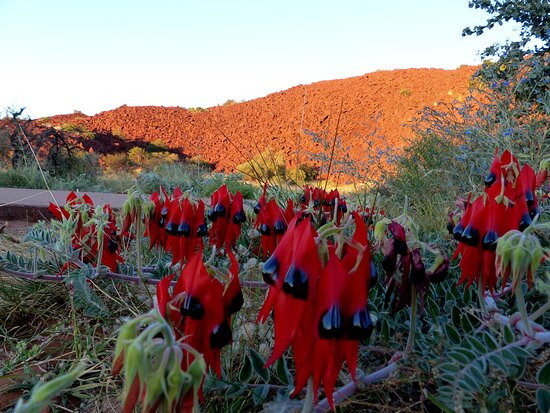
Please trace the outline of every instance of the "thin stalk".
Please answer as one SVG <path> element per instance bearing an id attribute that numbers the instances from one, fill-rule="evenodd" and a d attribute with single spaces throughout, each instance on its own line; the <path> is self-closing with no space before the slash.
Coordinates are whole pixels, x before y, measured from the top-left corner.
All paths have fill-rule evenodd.
<path id="1" fill-rule="evenodd" d="M 55 282 L 64 282 L 66 277 L 60 275 L 48 274 L 39 274 L 8 269 L 9 268 L 0 268 L 0 276 L 6 275 L 34 281 Z M 118 273 L 106 272 L 100 276 L 109 279 L 116 280 L 125 282 L 140 283 L 144 282 L 150 285 L 156 285 L 162 280 L 150 278 L 141 279 L 138 277 Z M 268 287 L 263 281 L 241 280 L 241 287 L 267 289 Z M 176 281 L 172 281 L 170 286 L 175 286 Z"/>
<path id="2" fill-rule="evenodd" d="M 311 376 L 308 380 L 307 386 L 307 390 L 306 395 L 304 399 L 304 403 L 301 412 L 304 413 L 308 413 L 312 412 L 313 408 L 314 391 L 313 386 L 313 379 Z"/>
<path id="3" fill-rule="evenodd" d="M 405 353 L 410 353 L 414 348 L 414 343 L 416 330 L 417 318 L 417 309 L 416 288 L 414 283 L 411 288 L 411 296 L 412 294 L 410 313 L 410 327 L 409 334 L 405 350 Z"/>
<path id="4" fill-rule="evenodd" d="M 529 317 L 529 319 L 534 321 L 535 320 L 542 316 L 548 311 L 550 311 L 550 299 L 546 304 L 541 307 L 532 314 Z"/>
<path id="5" fill-rule="evenodd" d="M 521 284 L 521 280 L 517 287 L 515 292 L 517 305 L 525 330 L 529 336 L 533 336 L 533 331 L 529 319 L 527 312 Z"/>
<path id="6" fill-rule="evenodd" d="M 489 315 L 488 314 L 487 306 L 486 306 L 484 290 L 482 283 L 482 277 L 479 277 L 478 284 L 478 297 L 482 314 L 484 318 Z"/>
<path id="7" fill-rule="evenodd" d="M 142 271 L 141 240 L 142 231 L 141 226 L 141 205 L 138 204 L 136 207 L 136 218 L 135 222 L 136 226 L 136 270 L 139 277 L 152 302 L 153 302 L 153 297 L 144 279 Z"/>
<path id="8" fill-rule="evenodd" d="M 103 251 L 104 234 L 102 229 L 98 235 L 98 249 L 97 256 L 96 273 L 99 274 L 102 261 Z"/>
<path id="9" fill-rule="evenodd" d="M 74 287 L 71 284 L 69 294 L 70 298 L 71 312 L 72 319 L 73 335 L 73 350 L 75 353 L 77 358 L 80 359 L 80 347 L 78 339 L 79 332 L 78 331 L 78 326 L 76 320 L 76 314 L 74 302 Z"/>

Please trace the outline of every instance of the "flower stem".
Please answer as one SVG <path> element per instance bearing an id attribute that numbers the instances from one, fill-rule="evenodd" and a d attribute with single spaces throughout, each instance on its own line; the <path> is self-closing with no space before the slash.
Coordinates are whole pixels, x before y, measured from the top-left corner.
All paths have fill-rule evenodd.
<path id="1" fill-rule="evenodd" d="M 523 294 L 522 286 L 520 281 L 517 286 L 515 293 L 518 310 L 521 316 L 522 321 L 524 325 L 525 330 L 529 336 L 533 336 L 533 331 L 531 327 L 527 312 L 526 306 Z"/>
<path id="2" fill-rule="evenodd" d="M 151 293 L 143 277 L 142 269 L 141 242 L 142 229 L 141 228 L 141 204 L 136 207 L 136 221 L 135 219 L 136 227 L 136 270 L 140 279 L 150 298 L 153 303 L 153 298 Z"/>
<path id="3" fill-rule="evenodd" d="M 480 277 L 478 281 L 478 296 L 481 312 L 484 319 L 487 315 L 488 317 L 488 312 L 486 304 L 485 299 L 484 289 L 482 285 L 482 277 Z"/>
<path id="4" fill-rule="evenodd" d="M 542 316 L 548 311 L 550 311 L 550 299 L 549 301 L 529 316 L 529 319 L 534 321 L 535 320 Z"/>
<path id="5" fill-rule="evenodd" d="M 414 348 L 414 343 L 416 330 L 417 320 L 417 309 L 416 288 L 414 283 L 411 288 L 411 292 L 412 298 L 411 297 L 410 318 L 410 327 L 409 334 L 405 350 L 405 354 L 411 352 Z"/>
<path id="6" fill-rule="evenodd" d="M 99 276 L 102 261 L 103 253 L 103 244 L 104 238 L 103 231 L 99 231 L 101 232 L 98 235 L 98 242 L 97 259 L 96 272 Z"/>
<path id="7" fill-rule="evenodd" d="M 305 395 L 303 406 L 301 412 L 304 413 L 308 413 L 312 412 L 313 408 L 314 391 L 313 388 L 313 379 L 311 376 L 308 380 L 306 396 Z"/>

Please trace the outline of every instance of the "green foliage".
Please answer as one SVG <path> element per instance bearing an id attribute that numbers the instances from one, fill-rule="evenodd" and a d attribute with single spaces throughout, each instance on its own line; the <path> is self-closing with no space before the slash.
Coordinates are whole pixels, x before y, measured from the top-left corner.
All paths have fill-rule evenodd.
<path id="1" fill-rule="evenodd" d="M 478 91 L 463 102 L 455 102 L 448 106 L 433 108 L 426 107 L 420 117 L 411 125 L 416 136 L 396 157 L 389 153 L 385 159 L 393 168 L 392 174 L 386 179 L 383 192 L 387 197 L 384 203 L 384 208 L 394 215 L 394 205 L 402 205 L 405 195 L 410 200 L 413 218 L 424 232 L 443 232 L 447 213 L 454 208 L 454 202 L 459 197 L 465 197 L 469 191 L 481 189 L 484 176 L 488 170 L 496 149 L 513 151 L 521 163 L 528 163 L 535 171 L 550 152 L 550 92 L 546 91 L 538 103 L 517 99 L 515 92 L 517 83 L 509 80 L 507 86 L 503 81 L 496 87 Z"/>
<path id="2" fill-rule="evenodd" d="M 81 362 L 65 373 L 47 382 L 39 383 L 34 387 L 28 400 L 24 401 L 20 399 L 14 409 L 14 413 L 38 413 L 44 410 L 53 399 L 58 396 L 61 392 L 67 388 L 79 377 L 83 374 L 86 368 L 86 364 Z"/>
<path id="3" fill-rule="evenodd" d="M 550 48 L 550 3 L 545 0 L 507 0 L 503 1 L 495 0 L 469 0 L 469 8 L 481 9 L 491 15 L 484 24 L 478 25 L 472 28 L 468 27 L 463 30 L 463 36 L 475 34 L 479 36 L 489 29 L 492 29 L 496 24 L 500 25 L 511 20 L 517 23 L 521 26 L 520 39 L 517 43 L 509 46 L 516 48 L 525 48 L 533 39 L 537 39 L 543 43 L 540 47 L 536 44 L 525 50 L 525 53 L 532 52 L 541 52 Z M 495 50 L 490 48 L 484 53 L 487 55 L 494 55 Z"/>
<path id="4" fill-rule="evenodd" d="M 63 131 L 79 135 L 89 139 L 94 139 L 95 137 L 95 133 L 87 128 L 85 126 L 72 123 L 65 123 L 59 128 Z"/>
<path id="5" fill-rule="evenodd" d="M 94 270 L 90 265 L 76 270 L 69 271 L 68 275 L 65 279 L 66 283 L 71 286 L 73 293 L 74 304 L 76 308 L 80 309 L 85 316 L 95 318 L 105 318 L 109 316 L 110 312 L 100 297 L 92 289 L 89 284 L 89 279 L 93 279 Z"/>
<path id="6" fill-rule="evenodd" d="M 538 408 L 541 413 L 550 411 L 550 388 L 543 387 L 536 390 L 536 399 Z M 539 385 L 550 386 L 550 361 L 547 361 L 539 370 L 537 374 L 537 381 Z"/>
<path id="7" fill-rule="evenodd" d="M 250 184 L 242 180 L 242 175 L 234 174 L 229 175 L 221 174 L 216 174 L 207 179 L 206 179 L 199 193 L 203 197 L 208 197 L 222 185 L 226 184 L 230 192 L 234 193 L 239 190 L 245 199 L 252 199 L 256 196 L 257 188 Z"/>
<path id="8" fill-rule="evenodd" d="M 49 172 L 49 174 L 56 177 L 72 177 L 84 174 L 91 176 L 97 175 L 99 171 L 99 162 L 97 157 L 93 154 L 82 151 L 73 150 L 69 153 L 63 146 L 57 151 L 55 152 L 55 156 L 49 156 L 44 168 Z"/>
<path id="9" fill-rule="evenodd" d="M 157 150 L 148 151 L 142 148 L 138 147 L 134 147 L 128 151 L 127 157 L 129 165 L 133 167 L 139 167 L 147 169 L 152 169 L 159 165 L 166 163 L 173 163 L 178 161 L 179 157 L 177 154 L 165 151 L 161 151 Z"/>
<path id="10" fill-rule="evenodd" d="M 23 166 L 25 165 L 12 168 L 0 169 L 0 187 L 16 188 L 20 188 L 43 189 L 45 186 L 40 170 L 35 166 Z"/>
<path id="11" fill-rule="evenodd" d="M 519 100 L 534 102 L 539 102 L 548 92 L 548 85 L 550 81 L 549 57 L 550 45 L 550 3 L 546 0 L 469 0 L 469 7 L 483 10 L 490 15 L 486 23 L 476 26 L 472 28 L 468 27 L 463 30 L 463 36 L 474 35 L 478 36 L 491 29 L 497 24 L 501 25 L 506 22 L 513 21 L 520 25 L 519 40 L 509 41 L 504 44 L 496 44 L 489 47 L 481 55 L 486 58 L 497 58 L 495 63 L 487 62 L 476 72 L 477 79 L 486 85 L 494 85 L 501 81 L 517 81 L 514 92 L 515 97 Z"/>
<path id="12" fill-rule="evenodd" d="M 129 164 L 128 155 L 124 152 L 116 152 L 118 153 L 107 154 L 103 156 L 102 161 L 104 166 L 107 171 L 113 171 L 113 172 L 122 170 L 127 168 Z"/>
<path id="13" fill-rule="evenodd" d="M 155 152 L 165 152 L 169 149 L 167 145 L 161 140 L 156 139 L 158 140 L 154 140 L 147 145 L 145 149 L 146 151 L 150 153 Z"/>
<path id="14" fill-rule="evenodd" d="M 290 184 L 304 185 L 313 181 L 318 177 L 318 168 L 310 164 L 306 163 L 300 164 L 298 168 L 292 168 L 287 166 L 287 159 L 282 151 L 275 152 L 268 148 L 250 160 L 241 164 L 236 167 L 237 171 L 243 174 L 244 179 L 260 183 L 268 182 L 272 182 L 281 187 Z"/>
<path id="15" fill-rule="evenodd" d="M 209 109 L 207 109 L 200 107 L 190 107 L 192 108 L 187 108 L 188 111 L 194 113 L 198 113 L 205 112 Z"/>
<path id="16" fill-rule="evenodd" d="M 481 333 L 466 335 L 457 344 L 454 330 L 453 336 L 448 337 L 455 345 L 447 354 L 447 360 L 437 366 L 437 376 L 441 383 L 438 389 L 438 398 L 445 406 L 454 406 L 454 411 L 464 409 L 469 410 L 481 404 L 487 406 L 490 412 L 500 410 L 499 405 L 500 401 L 508 396 L 506 388 L 496 392 L 490 392 L 497 382 L 502 383 L 503 379 L 507 378 L 511 380 L 519 379 L 524 375 L 527 359 L 532 355 L 518 343 L 514 341 L 510 343 L 502 342 L 488 330 Z"/>

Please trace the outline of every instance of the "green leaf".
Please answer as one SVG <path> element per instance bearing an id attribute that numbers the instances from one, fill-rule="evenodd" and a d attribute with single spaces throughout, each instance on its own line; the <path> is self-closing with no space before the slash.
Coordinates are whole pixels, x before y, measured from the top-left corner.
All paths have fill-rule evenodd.
<path id="1" fill-rule="evenodd" d="M 504 358 L 511 364 L 515 365 L 519 365 L 519 361 L 512 351 L 509 349 L 504 349 L 502 352 Z"/>
<path id="2" fill-rule="evenodd" d="M 266 398 L 269 392 L 269 385 L 262 385 L 255 388 L 252 393 L 254 406 L 257 406 L 263 402 Z"/>
<path id="3" fill-rule="evenodd" d="M 276 365 L 276 370 L 277 376 L 281 382 L 285 385 L 288 385 L 290 381 L 291 380 L 290 375 L 284 355 L 279 359 L 277 360 Z"/>
<path id="4" fill-rule="evenodd" d="M 429 313 L 433 320 L 433 321 L 437 323 L 437 318 L 439 315 L 439 307 L 431 297 L 427 298 L 427 303 L 426 307 Z"/>
<path id="5" fill-rule="evenodd" d="M 442 371 L 444 371 L 456 373 L 459 372 L 460 368 L 455 364 L 450 362 L 445 362 L 447 363 L 443 363 L 437 367 Z"/>
<path id="6" fill-rule="evenodd" d="M 66 278 L 65 283 L 73 285 L 74 301 L 75 307 L 81 309 L 86 316 L 97 318 L 105 318 L 110 314 L 108 309 L 103 302 L 90 287 L 87 281 L 86 272 L 86 266 L 80 270 L 72 272 Z"/>
<path id="7" fill-rule="evenodd" d="M 268 369 L 264 367 L 265 363 L 261 356 L 254 349 L 250 348 L 249 353 L 253 369 L 260 378 L 265 382 L 269 382 L 270 374 Z"/>
<path id="8" fill-rule="evenodd" d="M 471 292 L 469 288 L 465 288 L 467 289 L 464 289 L 463 300 L 464 304 L 466 305 L 470 304 L 472 299 L 471 294 Z"/>
<path id="9" fill-rule="evenodd" d="M 446 403 L 444 403 L 439 400 L 433 394 L 429 393 L 428 394 L 428 399 L 438 408 L 444 413 L 453 413 L 453 410 L 449 409 L 446 405 Z"/>
<path id="10" fill-rule="evenodd" d="M 509 326 L 508 325 L 504 325 L 503 332 L 504 337 L 504 341 L 508 344 L 512 343 L 515 339 L 515 336 L 513 332 Z"/>
<path id="11" fill-rule="evenodd" d="M 446 335 L 449 340 L 453 343 L 455 344 L 459 344 L 461 339 L 459 334 L 457 330 L 450 324 L 446 324 L 445 327 Z"/>
<path id="12" fill-rule="evenodd" d="M 461 319 L 461 322 L 463 330 L 467 333 L 468 333 L 472 332 L 474 328 L 467 314 L 464 314 Z"/>
<path id="13" fill-rule="evenodd" d="M 480 385 L 477 381 L 474 376 L 467 374 L 466 373 L 463 377 L 463 381 L 465 381 L 471 389 L 471 391 L 479 391 Z"/>
<path id="14" fill-rule="evenodd" d="M 489 355 L 489 360 L 498 368 L 505 374 L 508 374 L 508 368 L 506 364 L 501 358 L 499 355 L 494 354 L 490 356 Z"/>
<path id="15" fill-rule="evenodd" d="M 453 306 L 451 314 L 453 323 L 455 327 L 460 327 L 461 323 L 461 310 L 460 310 L 457 305 Z"/>
<path id="16" fill-rule="evenodd" d="M 488 332 L 484 332 L 483 334 L 483 338 L 487 346 L 490 350 L 494 350 L 498 347 L 498 343 L 494 337 L 490 334 Z"/>
<path id="17" fill-rule="evenodd" d="M 523 357 L 519 357 L 518 359 L 519 363 L 517 366 L 513 366 L 511 369 L 511 377 L 515 379 L 520 379 L 525 373 L 527 365 L 527 359 Z"/>
<path id="18" fill-rule="evenodd" d="M 483 354 L 487 352 L 487 348 L 480 340 L 475 337 L 471 336 L 470 335 L 467 339 L 470 344 L 471 344 L 472 348 L 482 354 Z"/>
<path id="19" fill-rule="evenodd" d="M 381 335 L 383 336 L 386 341 L 388 341 L 390 336 L 390 328 L 389 323 L 385 317 L 382 321 Z"/>
<path id="20" fill-rule="evenodd" d="M 234 383 L 226 390 L 225 395 L 225 397 L 230 398 L 238 397 L 244 393 L 247 387 L 239 383 Z"/>
<path id="21" fill-rule="evenodd" d="M 449 355 L 450 357 L 462 365 L 465 364 L 467 364 L 470 360 L 467 356 L 462 353 L 455 350 L 455 351 L 450 352 Z"/>
<path id="22" fill-rule="evenodd" d="M 537 374 L 537 381 L 539 384 L 550 385 L 550 361 L 548 361 L 540 368 Z"/>
<path id="23" fill-rule="evenodd" d="M 521 347 L 517 346 L 514 346 L 509 349 L 519 358 L 527 358 L 531 357 L 531 353 L 527 350 Z"/>
<path id="24" fill-rule="evenodd" d="M 480 385 L 486 386 L 488 382 L 488 381 L 487 377 L 480 368 L 479 364 L 475 363 L 477 364 L 473 364 L 470 368 L 470 371 Z"/>
<path id="25" fill-rule="evenodd" d="M 455 381 L 456 377 L 456 373 L 451 373 L 445 372 L 447 373 L 442 373 L 439 375 L 439 379 L 445 381 L 449 383 L 453 383 Z"/>
<path id="26" fill-rule="evenodd" d="M 245 355 L 243 365 L 239 373 L 239 380 L 241 383 L 245 383 L 249 381 L 252 375 L 252 366 L 249 355 Z"/>
<path id="27" fill-rule="evenodd" d="M 477 358 L 477 354 L 475 352 L 465 348 L 457 348 L 456 351 L 461 353 L 466 357 L 468 358 L 468 361 L 471 361 L 476 359 Z"/>
<path id="28" fill-rule="evenodd" d="M 537 407 L 541 413 L 548 413 L 550 410 L 550 391 L 546 389 L 537 389 L 536 394 Z"/>

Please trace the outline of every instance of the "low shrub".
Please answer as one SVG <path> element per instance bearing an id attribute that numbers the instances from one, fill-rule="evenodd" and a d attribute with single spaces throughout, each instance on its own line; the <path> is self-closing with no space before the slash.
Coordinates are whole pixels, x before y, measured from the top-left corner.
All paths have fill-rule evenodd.
<path id="1" fill-rule="evenodd" d="M 221 174 L 216 174 L 205 180 L 199 194 L 203 197 L 208 197 L 222 185 L 226 184 L 230 192 L 234 193 L 239 190 L 245 199 L 252 199 L 256 197 L 257 193 L 257 187 L 245 182 L 241 174 L 233 174 L 229 175 Z"/>
<path id="2" fill-rule="evenodd" d="M 107 154 L 102 157 L 102 161 L 104 168 L 108 171 L 119 171 L 127 168 L 129 164 L 128 155 L 124 152 L 119 152 L 117 153 Z"/>
<path id="3" fill-rule="evenodd" d="M 29 166 L 19 166 L 16 168 L 0 169 L 0 187 L 15 188 L 19 188 L 42 189 L 46 187 L 42 176 L 39 169 L 36 166 L 33 165 Z M 46 171 L 46 178 L 50 178 Z"/>

